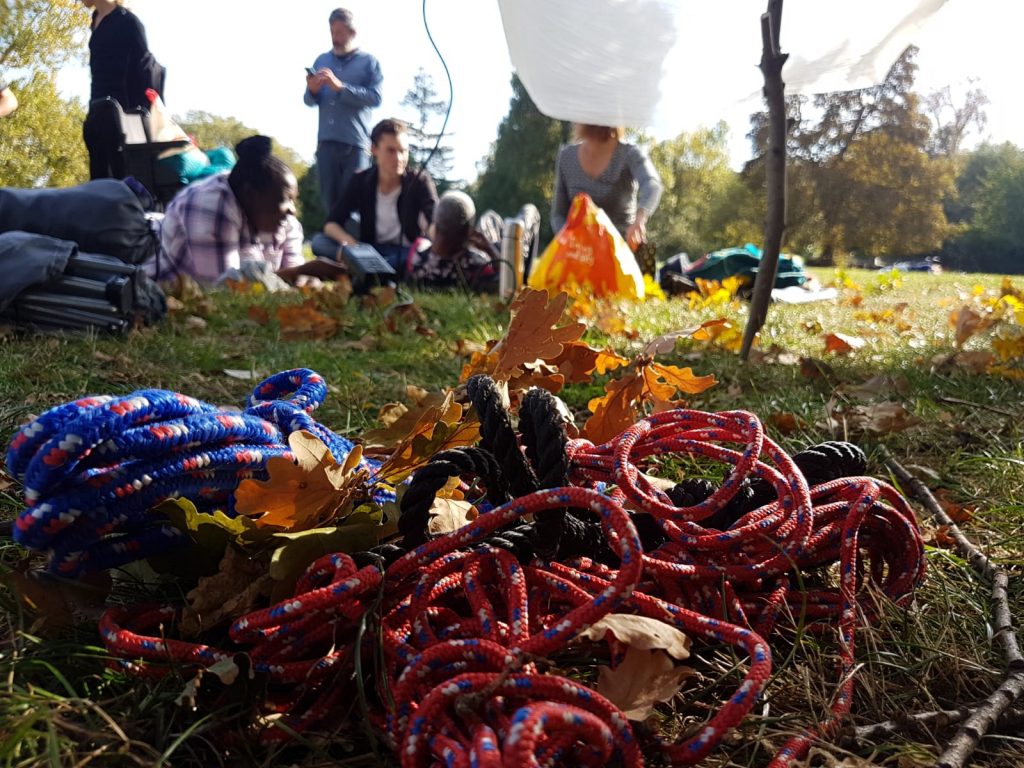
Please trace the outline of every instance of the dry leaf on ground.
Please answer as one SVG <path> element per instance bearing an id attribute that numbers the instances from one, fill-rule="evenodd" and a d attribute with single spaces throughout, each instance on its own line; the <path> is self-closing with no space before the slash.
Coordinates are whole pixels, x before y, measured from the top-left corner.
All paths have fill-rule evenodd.
<path id="1" fill-rule="evenodd" d="M 250 611 L 261 597 L 269 594 L 272 582 L 265 562 L 248 558 L 233 546 L 227 546 L 217 574 L 200 579 L 196 587 L 186 595 L 188 604 L 178 625 L 184 638 L 194 638 L 205 628 L 210 628 L 225 619 L 233 619 Z"/>
<path id="2" fill-rule="evenodd" d="M 921 423 L 921 419 L 912 414 L 901 404 L 888 401 L 870 405 L 856 406 L 849 415 L 850 421 L 861 429 L 878 434 L 886 434 L 903 431 Z"/>
<path id="3" fill-rule="evenodd" d="M 419 421 L 432 409 L 444 404 L 450 393 L 444 392 L 430 392 L 409 386 L 406 393 L 410 404 L 390 403 L 383 406 L 377 417 L 382 427 L 362 433 L 361 440 L 365 451 L 369 453 L 390 455 L 395 447 L 414 431 Z"/>
<path id="4" fill-rule="evenodd" d="M 879 374 L 858 385 L 846 385 L 842 387 L 842 391 L 849 396 L 860 399 L 869 400 L 880 395 L 904 395 L 909 391 L 910 387 L 908 380 L 904 376 Z"/>
<path id="5" fill-rule="evenodd" d="M 684 338 L 691 338 L 695 341 L 712 341 L 721 331 L 723 327 L 730 324 L 726 318 L 718 318 L 703 323 L 699 326 L 666 333 L 656 338 L 646 345 L 643 354 L 650 356 L 661 354 L 669 354 L 673 352 L 679 339 Z"/>
<path id="6" fill-rule="evenodd" d="M 640 650 L 664 650 L 675 659 L 682 660 L 689 658 L 690 638 L 676 627 L 657 619 L 637 615 L 612 613 L 607 615 L 580 633 L 579 637 L 595 641 L 601 641 L 609 632 L 620 642 Z"/>
<path id="7" fill-rule="evenodd" d="M 777 412 L 768 416 L 767 422 L 782 434 L 787 435 L 791 434 L 801 429 L 805 422 L 792 412 Z"/>
<path id="8" fill-rule="evenodd" d="M 338 516 L 356 497 L 365 488 L 368 472 L 359 468 L 362 451 L 358 445 L 349 453 L 343 464 L 338 464 L 325 444 L 309 432 L 300 431 L 289 434 L 289 446 L 295 457 L 295 462 L 283 457 L 273 457 L 267 462 L 268 480 L 243 480 L 235 493 L 236 510 L 240 514 L 249 516 L 262 515 L 254 520 L 259 527 L 273 527 L 294 531 L 316 527 Z"/>
<path id="9" fill-rule="evenodd" d="M 561 318 L 569 296 L 564 291 L 549 302 L 547 291 L 525 288 L 511 305 L 511 318 L 508 330 L 492 351 L 498 357 L 493 377 L 507 379 L 523 364 L 540 359 L 546 360 L 559 356 L 565 344 L 579 339 L 585 331 L 585 324 L 575 323 L 557 328 L 553 327 Z"/>
<path id="10" fill-rule="evenodd" d="M 324 314 L 318 310 L 313 300 L 307 300 L 304 304 L 278 307 L 276 311 L 276 316 L 280 326 L 282 340 L 325 340 L 334 336 L 338 328 L 338 324 L 335 319 Z"/>
<path id="11" fill-rule="evenodd" d="M 628 719 L 641 722 L 651 715 L 656 704 L 669 701 L 679 692 L 686 678 L 695 673 L 693 669 L 685 666 L 676 667 L 671 658 L 662 650 L 641 650 L 632 646 L 627 649 L 624 660 L 614 669 L 600 665 L 598 679 L 595 689 L 620 708 Z"/>
<path id="12" fill-rule="evenodd" d="M 860 337 L 838 333 L 829 333 L 825 335 L 825 352 L 841 355 L 849 354 L 864 347 L 867 341 Z"/>
<path id="13" fill-rule="evenodd" d="M 950 323 L 955 329 L 956 333 L 955 337 L 957 347 L 961 347 L 970 337 L 985 329 L 991 325 L 991 318 L 984 317 L 969 307 L 965 306 L 950 315 Z"/>
<path id="14" fill-rule="evenodd" d="M 420 415 L 413 427 L 400 442 L 378 472 L 379 477 L 388 482 L 398 482 L 428 461 L 436 453 L 442 450 L 474 444 L 479 439 L 479 422 L 475 420 L 463 422 L 463 406 L 454 401 L 454 394 L 449 392 L 440 405 L 429 408 Z"/>
<path id="15" fill-rule="evenodd" d="M 433 536 L 438 536 L 456 531 L 476 519 L 478 512 L 475 506 L 470 502 L 462 500 L 449 498 L 435 498 L 429 512 L 428 533 Z"/>
<path id="16" fill-rule="evenodd" d="M 269 324 L 270 318 L 269 312 L 265 307 L 258 305 L 250 305 L 247 311 L 248 318 L 259 325 L 264 326 Z"/>

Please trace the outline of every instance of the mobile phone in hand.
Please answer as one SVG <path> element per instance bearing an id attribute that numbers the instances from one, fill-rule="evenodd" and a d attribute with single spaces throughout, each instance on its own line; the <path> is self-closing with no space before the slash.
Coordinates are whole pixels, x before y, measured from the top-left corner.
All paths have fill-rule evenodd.
<path id="1" fill-rule="evenodd" d="M 306 73 L 310 76 L 316 76 L 318 71 L 311 67 L 306 67 L 305 69 Z"/>

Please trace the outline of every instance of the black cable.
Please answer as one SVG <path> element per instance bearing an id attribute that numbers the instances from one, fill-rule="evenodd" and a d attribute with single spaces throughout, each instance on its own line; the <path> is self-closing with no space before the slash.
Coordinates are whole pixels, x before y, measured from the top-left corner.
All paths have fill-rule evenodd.
<path id="1" fill-rule="evenodd" d="M 431 150 L 426 159 L 417 170 L 417 177 L 428 168 L 430 162 L 440 147 L 451 112 L 454 95 L 453 84 L 449 69 L 443 56 L 435 42 L 430 31 L 426 13 L 426 0 L 422 1 L 422 19 L 427 36 L 444 69 L 449 89 L 449 99 L 443 122 L 434 146 Z"/>

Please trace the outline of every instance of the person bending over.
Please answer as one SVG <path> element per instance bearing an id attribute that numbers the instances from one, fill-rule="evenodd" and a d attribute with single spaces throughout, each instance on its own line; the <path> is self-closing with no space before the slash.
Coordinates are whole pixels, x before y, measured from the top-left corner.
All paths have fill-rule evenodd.
<path id="1" fill-rule="evenodd" d="M 408 170 L 409 151 L 406 124 L 394 119 L 385 119 L 376 124 L 371 133 L 371 151 L 375 165 L 354 175 L 328 218 L 323 230 L 325 237 L 314 238 L 313 247 L 314 254 L 337 259 L 339 247 L 361 242 L 373 245 L 402 278 L 407 254 L 412 243 L 424 235 L 433 217 L 438 195 L 433 181 L 425 172 Z M 359 213 L 358 239 L 344 228 L 352 215 Z"/>
<path id="2" fill-rule="evenodd" d="M 339 266 L 317 261 L 305 262 L 302 251 L 303 231 L 295 215 L 296 179 L 286 164 L 271 154 L 271 138 L 257 135 L 244 139 L 236 146 L 237 162 L 231 171 L 187 186 L 174 197 L 166 209 L 161 234 L 163 255 L 159 264 L 161 279 L 183 273 L 204 285 L 212 285 L 228 269 L 238 270 L 245 261 L 263 262 L 282 279 L 292 284 L 301 274 L 330 279 L 343 271 Z"/>
<path id="3" fill-rule="evenodd" d="M 562 147 L 556 159 L 556 184 L 551 210 L 551 224 L 555 235 L 564 227 L 571 202 L 581 192 L 587 193 L 596 205 L 604 210 L 633 251 L 646 240 L 646 222 L 658 205 L 663 187 L 656 170 L 650 160 L 639 146 L 622 141 L 622 128 L 582 124 L 574 126 L 578 143 Z"/>

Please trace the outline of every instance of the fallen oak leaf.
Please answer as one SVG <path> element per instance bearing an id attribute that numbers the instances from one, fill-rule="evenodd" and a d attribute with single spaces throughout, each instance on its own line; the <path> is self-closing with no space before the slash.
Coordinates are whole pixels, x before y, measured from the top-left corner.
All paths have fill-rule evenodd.
<path id="1" fill-rule="evenodd" d="M 470 502 L 463 500 L 437 497 L 429 509 L 428 534 L 432 536 L 438 536 L 450 533 L 460 529 L 474 520 L 479 514 L 477 508 Z"/>
<path id="2" fill-rule="evenodd" d="M 324 314 L 317 309 L 314 301 L 308 300 L 302 304 L 278 307 L 275 312 L 280 328 L 280 332 L 282 340 L 325 340 L 335 336 L 339 325 L 335 319 Z"/>
<path id="3" fill-rule="evenodd" d="M 867 343 L 863 338 L 839 333 L 829 333 L 825 335 L 825 352 L 841 355 L 849 354 L 864 347 Z"/>
<path id="4" fill-rule="evenodd" d="M 888 401 L 869 405 L 855 407 L 851 413 L 851 421 L 864 430 L 878 434 L 886 434 L 903 431 L 921 423 L 921 419 L 913 415 L 902 405 L 898 403 Z"/>
<path id="5" fill-rule="evenodd" d="M 269 311 L 265 307 L 257 305 L 250 305 L 247 311 L 247 315 L 249 319 L 261 326 L 269 325 L 270 319 Z"/>
<path id="6" fill-rule="evenodd" d="M 706 321 L 697 327 L 689 328 L 664 334 L 648 343 L 643 352 L 644 356 L 654 356 L 660 354 L 668 354 L 673 353 L 680 338 L 691 338 L 695 341 L 711 341 L 718 335 L 711 330 L 729 325 L 727 318 L 718 318 L 713 320 Z"/>
<path id="7" fill-rule="evenodd" d="M 241 482 L 235 492 L 235 507 L 238 514 L 254 517 L 257 527 L 272 527 L 295 531 L 313 528 L 338 516 L 365 488 L 369 473 L 359 467 L 362 456 L 361 446 L 355 446 L 339 466 L 326 444 L 307 431 L 297 431 L 289 434 L 289 446 L 294 456 L 294 462 L 285 457 L 271 457 L 267 463 L 268 479 L 264 481 L 248 479 Z"/>
<path id="8" fill-rule="evenodd" d="M 414 431 L 420 420 L 432 409 L 444 404 L 449 393 L 445 392 L 426 393 L 423 389 L 416 393 L 415 388 L 407 388 L 407 395 L 410 395 L 411 403 L 407 405 L 400 403 L 390 403 L 381 407 L 377 419 L 383 427 L 365 432 L 361 436 L 361 442 L 365 451 L 376 455 L 385 450 L 389 456 L 399 444 Z"/>
<path id="9" fill-rule="evenodd" d="M 599 446 L 611 439 L 636 422 L 638 411 L 637 404 L 644 390 L 644 381 L 641 375 L 634 372 L 621 379 L 609 381 L 605 386 L 605 395 L 589 400 L 588 407 L 592 414 L 584 425 L 581 436 Z"/>
<path id="10" fill-rule="evenodd" d="M 453 392 L 448 392 L 443 402 L 424 411 L 408 434 L 400 441 L 391 455 L 377 472 L 377 477 L 386 482 L 396 483 L 427 462 L 438 451 L 450 448 L 472 445 L 479 439 L 479 422 L 475 420 L 463 421 L 463 406 L 455 401 Z"/>
<path id="11" fill-rule="evenodd" d="M 546 362 L 557 368 L 559 372 L 565 377 L 565 382 L 571 384 L 589 382 L 594 372 L 603 375 L 609 371 L 629 364 L 629 359 L 617 354 L 610 350 L 598 350 L 581 341 L 573 341 L 564 344 L 560 353 Z"/>
<path id="12" fill-rule="evenodd" d="M 578 637 L 600 642 L 609 632 L 619 641 L 639 650 L 663 650 L 675 659 L 684 660 L 690 656 L 691 639 L 675 627 L 663 621 L 644 616 L 613 613 L 603 617 L 580 633 Z"/>
<path id="13" fill-rule="evenodd" d="M 568 299 L 568 294 L 561 292 L 549 302 L 547 291 L 525 288 L 511 305 L 511 319 L 505 337 L 499 341 L 492 351 L 498 358 L 493 374 L 496 379 L 508 379 L 514 371 L 524 364 L 540 359 L 546 360 L 556 357 L 562 352 L 564 344 L 577 340 L 582 336 L 586 328 L 583 323 L 575 323 L 557 328 L 553 327 L 562 318 Z"/>
<path id="14" fill-rule="evenodd" d="M 604 665 L 598 667 L 598 679 L 595 690 L 607 698 L 620 709 L 627 718 L 634 721 L 645 721 L 652 713 L 656 704 L 669 701 L 680 691 L 685 680 L 696 672 L 692 668 L 684 666 L 676 667 L 671 658 L 662 650 L 642 650 L 629 646 L 623 660 L 614 670 Z"/>
<path id="15" fill-rule="evenodd" d="M 961 347 L 970 337 L 987 328 L 991 325 L 991 318 L 984 317 L 968 306 L 963 306 L 957 311 L 950 314 L 950 323 L 955 329 L 956 347 Z"/>
<path id="16" fill-rule="evenodd" d="M 272 581 L 263 561 L 249 559 L 235 546 L 228 546 L 220 563 L 217 574 L 200 579 L 196 587 L 186 595 L 187 605 L 178 624 L 184 638 L 195 638 L 204 630 L 216 625 L 226 619 L 233 619 L 251 611 L 260 599 L 269 595 Z"/>

